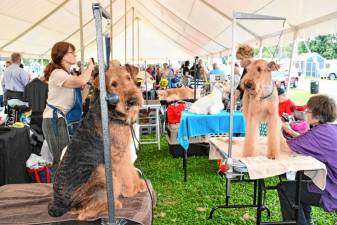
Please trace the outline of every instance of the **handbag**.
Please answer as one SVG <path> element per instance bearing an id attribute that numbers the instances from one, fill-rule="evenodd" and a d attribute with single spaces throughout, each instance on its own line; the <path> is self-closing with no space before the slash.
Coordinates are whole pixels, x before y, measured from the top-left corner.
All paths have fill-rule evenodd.
<path id="1" fill-rule="evenodd" d="M 39 168 L 27 169 L 31 179 L 33 183 L 51 183 L 51 175 L 49 166 L 44 166 Z"/>

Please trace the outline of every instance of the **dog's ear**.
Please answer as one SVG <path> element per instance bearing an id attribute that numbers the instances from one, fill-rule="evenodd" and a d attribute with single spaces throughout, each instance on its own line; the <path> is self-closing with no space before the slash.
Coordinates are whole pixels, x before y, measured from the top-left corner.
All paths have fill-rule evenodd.
<path id="1" fill-rule="evenodd" d="M 270 70 L 273 71 L 279 70 L 280 67 L 281 66 L 273 61 L 272 61 L 267 64 L 267 65 Z"/>
<path id="2" fill-rule="evenodd" d="M 135 79 L 136 81 L 136 78 L 139 72 L 139 68 L 133 65 L 127 64 L 125 64 L 125 67 L 126 69 L 130 74 L 134 81 Z"/>
<path id="3" fill-rule="evenodd" d="M 241 61 L 241 65 L 244 69 L 245 68 L 252 63 L 252 60 L 250 59 L 244 59 Z"/>

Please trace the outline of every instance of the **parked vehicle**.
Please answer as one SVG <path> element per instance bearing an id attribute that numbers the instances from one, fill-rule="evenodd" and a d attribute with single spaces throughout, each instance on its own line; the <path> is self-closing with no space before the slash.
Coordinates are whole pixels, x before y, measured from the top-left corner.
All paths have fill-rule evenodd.
<path id="1" fill-rule="evenodd" d="M 322 79 L 326 79 L 335 80 L 337 77 L 337 62 L 335 63 L 331 62 L 333 63 L 328 63 L 327 62 L 326 67 L 327 68 L 320 70 L 320 78 Z"/>
<path id="2" fill-rule="evenodd" d="M 288 83 L 289 76 L 287 71 L 282 71 L 278 70 L 280 71 L 273 71 L 272 74 L 272 80 L 275 81 L 277 87 L 279 87 L 285 89 Z M 299 77 L 298 73 L 291 74 L 290 87 L 294 88 L 298 87 Z"/>

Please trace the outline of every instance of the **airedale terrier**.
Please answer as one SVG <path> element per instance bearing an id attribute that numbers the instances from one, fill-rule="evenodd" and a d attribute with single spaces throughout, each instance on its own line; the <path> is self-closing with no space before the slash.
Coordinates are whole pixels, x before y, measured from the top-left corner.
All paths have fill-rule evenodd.
<path id="1" fill-rule="evenodd" d="M 52 216 L 60 216 L 69 211 L 77 215 L 79 220 L 84 220 L 95 218 L 101 213 L 107 210 L 107 204 L 106 181 L 105 176 L 101 122 L 100 102 L 97 92 L 95 99 L 81 126 L 77 130 L 55 174 L 54 187 L 54 197 L 52 201 L 49 205 L 49 214 Z M 116 94 L 120 97 L 117 105 L 109 105 L 108 115 L 111 147 L 111 153 L 114 195 L 116 208 L 121 208 L 122 204 L 119 198 L 122 194 L 125 197 L 131 197 L 142 191 L 146 191 L 146 185 L 144 180 L 140 178 L 136 169 L 131 161 L 130 154 L 130 141 L 132 137 L 130 126 L 136 119 L 140 108 L 143 104 L 144 100 L 140 91 L 135 84 L 134 79 L 137 73 L 138 69 L 127 64 L 125 67 L 112 67 L 106 73 L 106 82 L 107 94 Z"/>
<path id="2" fill-rule="evenodd" d="M 281 145 L 284 141 L 281 135 L 281 122 L 278 113 L 278 106 L 279 102 L 276 87 L 272 79 L 271 71 L 279 69 L 279 65 L 273 62 L 268 63 L 264 60 L 249 60 L 246 62 L 247 66 L 247 73 L 240 83 L 241 87 L 244 91 L 243 100 L 243 111 L 246 123 L 246 135 L 244 145 L 244 151 L 243 156 L 245 157 L 254 156 L 256 152 L 255 145 L 258 135 L 258 129 L 260 122 L 267 122 L 268 126 L 268 131 L 267 135 L 268 141 L 268 153 L 267 157 L 273 159 L 277 158 L 279 156 Z"/>

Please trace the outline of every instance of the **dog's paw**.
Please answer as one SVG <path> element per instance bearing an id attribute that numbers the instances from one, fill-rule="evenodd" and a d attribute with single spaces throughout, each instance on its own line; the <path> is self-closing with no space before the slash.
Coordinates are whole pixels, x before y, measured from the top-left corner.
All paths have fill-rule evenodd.
<path id="1" fill-rule="evenodd" d="M 145 192 L 147 189 L 146 182 L 142 179 L 140 179 L 139 184 L 139 192 Z"/>
<path id="2" fill-rule="evenodd" d="M 279 158 L 280 156 L 280 154 L 274 153 L 268 153 L 267 156 L 268 159 L 274 160 Z"/>
<path id="3" fill-rule="evenodd" d="M 69 211 L 69 209 L 64 207 L 60 207 L 52 203 L 48 205 L 48 214 L 53 217 L 57 217 L 61 216 Z"/>

